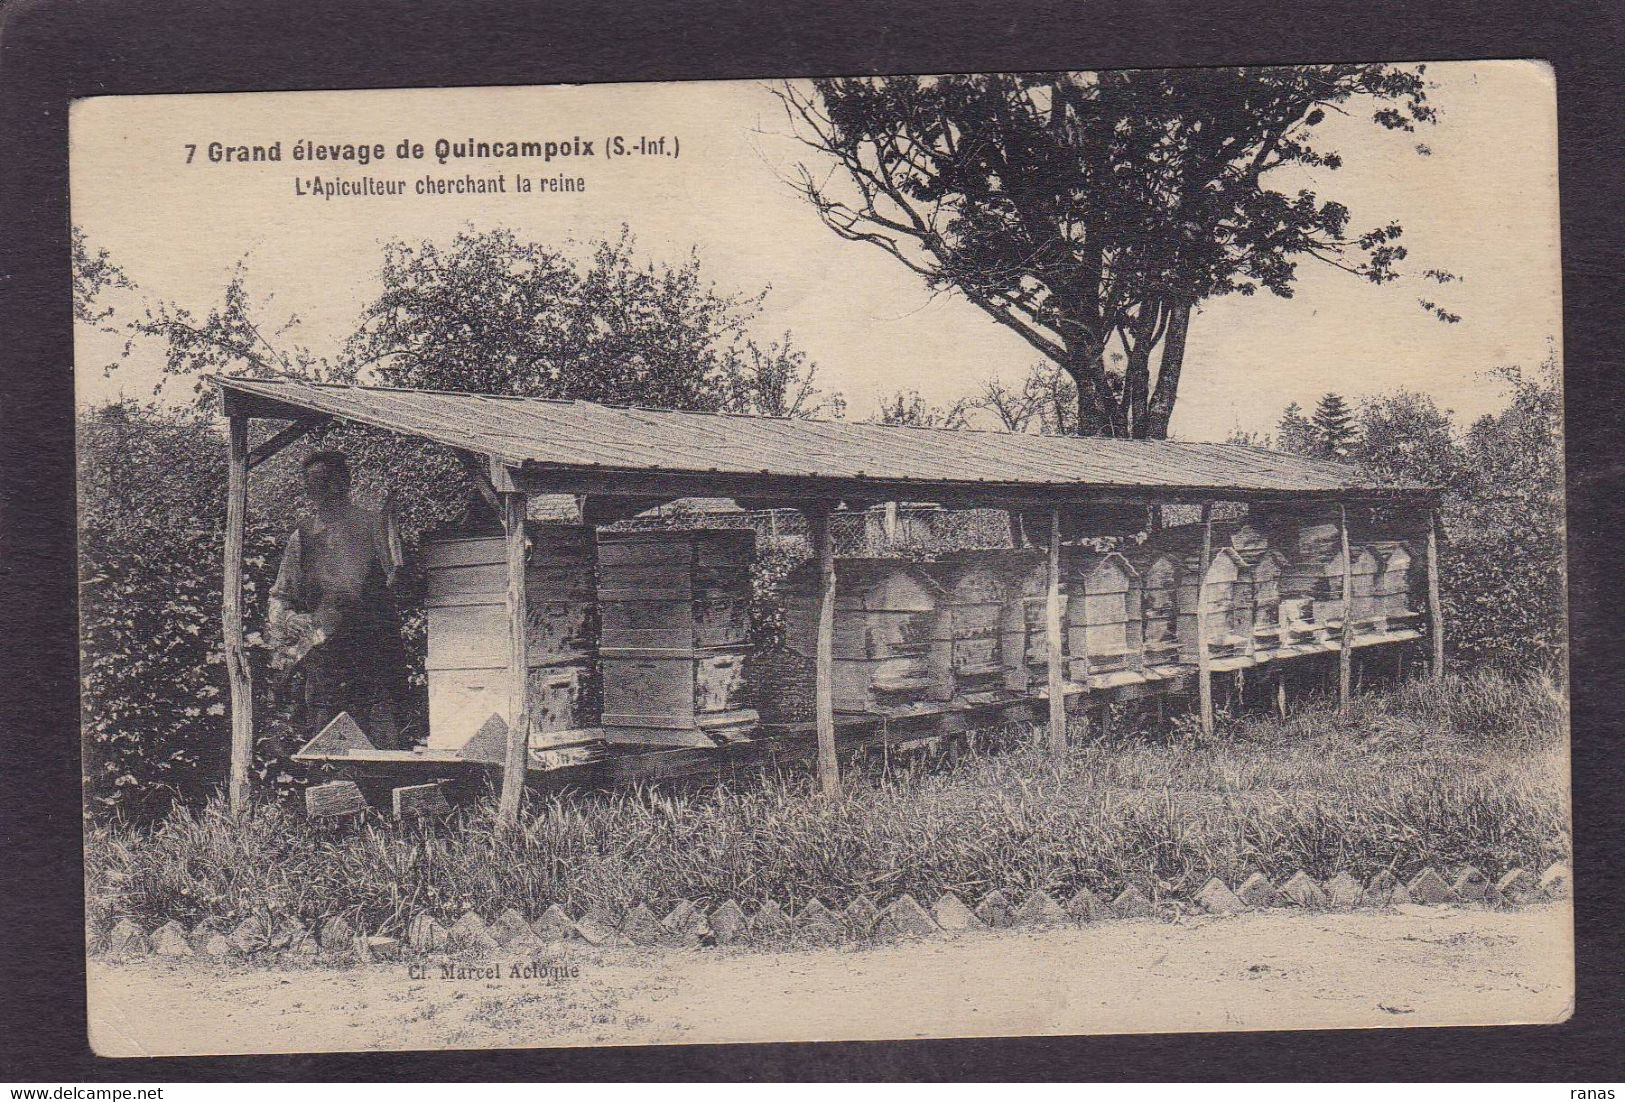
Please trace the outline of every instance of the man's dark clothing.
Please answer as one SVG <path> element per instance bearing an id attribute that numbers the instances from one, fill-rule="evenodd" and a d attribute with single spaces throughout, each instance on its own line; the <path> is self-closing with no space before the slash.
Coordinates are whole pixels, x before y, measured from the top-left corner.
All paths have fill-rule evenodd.
<path id="1" fill-rule="evenodd" d="M 271 595 L 298 612 L 310 614 L 327 639 L 305 655 L 305 725 L 313 735 L 341 711 L 348 711 L 379 748 L 398 749 L 399 733 L 395 710 L 404 688 L 405 656 L 401 641 L 399 620 L 389 586 L 395 568 L 383 515 L 349 502 L 329 514 L 304 520 L 290 536 Z"/>

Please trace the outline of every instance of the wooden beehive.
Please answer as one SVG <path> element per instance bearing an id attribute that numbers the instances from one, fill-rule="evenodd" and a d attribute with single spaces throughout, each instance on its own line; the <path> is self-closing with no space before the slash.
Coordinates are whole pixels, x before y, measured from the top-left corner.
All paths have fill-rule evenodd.
<path id="1" fill-rule="evenodd" d="M 1375 585 L 1377 609 L 1382 618 L 1385 631 L 1414 630 L 1419 627 L 1421 618 L 1413 573 L 1413 557 L 1407 545 L 1400 541 L 1380 541 L 1372 544 L 1372 549 L 1381 557 Z"/>
<path id="2" fill-rule="evenodd" d="M 1384 618 L 1376 591 L 1377 581 L 1380 566 L 1379 557 L 1367 546 L 1354 549 L 1350 582 L 1350 607 L 1351 627 L 1356 634 L 1384 631 Z"/>
<path id="3" fill-rule="evenodd" d="M 1323 643 L 1335 640 L 1341 629 L 1343 618 L 1342 586 L 1344 569 L 1339 524 L 1310 518 L 1300 520 L 1283 520 L 1272 543 L 1288 560 L 1281 577 L 1282 612 L 1288 642 L 1292 644 Z"/>
<path id="4" fill-rule="evenodd" d="M 1280 581 L 1287 565 L 1284 556 L 1274 551 L 1263 551 L 1249 569 L 1250 597 L 1252 620 L 1253 649 L 1255 653 L 1265 654 L 1281 649 L 1288 641 L 1287 622 L 1284 615 Z"/>
<path id="5" fill-rule="evenodd" d="M 1240 555 L 1227 545 L 1215 551 L 1205 577 L 1200 572 L 1200 555 L 1192 557 L 1185 562 L 1178 594 L 1179 623 L 1178 634 L 1181 663 L 1197 665 L 1198 612 L 1203 612 L 1204 642 L 1212 659 L 1240 658 L 1250 653 L 1253 629 L 1251 607 L 1245 580 L 1246 568 Z"/>
<path id="6" fill-rule="evenodd" d="M 602 623 L 600 637 L 604 739 L 610 743 L 705 747 L 749 737 L 758 715 L 748 704 L 749 596 L 755 532 L 747 529 L 692 530 L 602 533 L 598 545 L 598 598 Z"/>
<path id="7" fill-rule="evenodd" d="M 1007 631 L 1011 584 L 1016 581 L 1010 551 L 973 552 L 947 554 L 926 567 L 941 591 L 934 631 L 937 655 L 947 655 L 949 681 L 933 680 L 932 691 L 936 699 L 965 698 L 1006 689 L 1006 666 L 1001 648 Z"/>
<path id="8" fill-rule="evenodd" d="M 460 749 L 494 715 L 506 721 L 508 710 L 510 642 L 507 607 L 507 560 L 505 539 L 499 535 L 435 540 L 424 545 L 421 554 L 426 579 L 425 614 L 427 625 L 426 673 L 429 697 L 429 748 Z M 596 726 L 599 681 L 595 671 L 596 629 L 593 586 L 593 544 L 591 531 L 581 526 L 532 523 L 526 526 L 529 549 L 526 572 L 527 680 L 531 746 L 547 746 L 550 735 Z"/>
<path id="9" fill-rule="evenodd" d="M 1042 553 L 1029 553 L 1030 557 L 1016 561 L 1009 582 L 1004 657 L 1006 669 L 1006 687 L 1017 692 L 1025 692 L 1047 684 L 1048 670 L 1047 602 L 1048 568 Z M 1067 597 L 1063 586 L 1060 597 L 1063 661 L 1065 657 L 1065 625 Z"/>
<path id="10" fill-rule="evenodd" d="M 1184 572 L 1179 555 L 1152 553 L 1142 559 L 1144 564 L 1141 568 L 1142 647 L 1143 663 L 1147 668 L 1177 666 L 1180 662 L 1180 605 L 1179 596 Z"/>
<path id="11" fill-rule="evenodd" d="M 832 642 L 833 658 L 832 681 L 834 707 L 837 711 L 887 713 L 914 709 L 924 702 L 952 694 L 948 655 L 937 640 L 935 628 L 942 591 L 925 572 L 901 560 L 882 558 L 842 558 L 838 561 Z M 789 688 L 768 690 L 798 699 L 810 698 L 815 669 L 818 611 L 818 577 L 815 563 L 807 563 L 793 571 L 785 585 L 785 631 L 782 651 L 774 668 L 774 686 L 790 684 Z"/>
<path id="12" fill-rule="evenodd" d="M 1082 682 L 1095 677 L 1139 671 L 1143 663 L 1144 628 L 1140 575 L 1127 558 L 1116 552 L 1100 553 L 1069 546 L 1063 552 L 1063 575 L 1068 597 L 1065 616 L 1069 679 Z"/>

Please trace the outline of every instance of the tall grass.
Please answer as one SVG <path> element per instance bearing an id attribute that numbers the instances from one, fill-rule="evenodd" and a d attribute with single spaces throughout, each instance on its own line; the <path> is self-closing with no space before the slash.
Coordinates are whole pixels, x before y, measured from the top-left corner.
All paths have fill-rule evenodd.
<path id="1" fill-rule="evenodd" d="M 646 788 L 534 798 L 521 831 L 494 832 L 489 807 L 468 809 L 444 823 L 395 826 L 377 818 L 341 834 L 313 826 L 281 806 L 265 806 L 236 822 L 218 805 L 171 817 L 147 831 L 94 830 L 86 839 L 90 908 L 99 922 L 126 915 L 148 923 L 288 914 L 308 923 L 338 913 L 370 931 L 399 932 L 413 914 L 430 911 L 451 919 L 470 906 L 488 917 L 510 905 L 533 917 L 553 901 L 577 911 L 598 903 L 614 911 L 640 900 L 662 909 L 681 899 L 799 904 L 815 896 L 832 905 L 908 891 L 928 900 L 946 888 L 971 897 L 993 888 L 1069 893 L 1081 885 L 1113 893 L 1131 882 L 1153 893 L 1186 893 L 1214 874 L 1234 881 L 1255 870 L 1280 878 L 1300 868 L 1318 877 L 1472 863 L 1487 871 L 1541 864 L 1568 854 L 1566 700 L 1551 680 L 1478 673 L 1358 697 L 1345 712 L 1315 701 L 1287 720 L 1248 718 L 1227 722 L 1206 742 L 1185 726 L 1157 739 L 1128 731 L 1104 741 L 1077 728 L 1072 753 L 1057 769 L 1027 739 L 1005 753 L 972 755 L 950 770 L 909 768 L 853 779 L 840 799 L 821 800 L 801 777 L 763 777 L 760 783 L 671 792 Z"/>

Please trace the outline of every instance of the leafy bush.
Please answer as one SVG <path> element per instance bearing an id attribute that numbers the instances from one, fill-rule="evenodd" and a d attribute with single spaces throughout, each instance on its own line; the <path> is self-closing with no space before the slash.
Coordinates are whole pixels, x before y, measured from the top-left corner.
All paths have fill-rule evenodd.
<path id="1" fill-rule="evenodd" d="M 1449 539 L 1441 553 L 1446 622 L 1455 650 L 1465 659 L 1503 663 L 1538 663 L 1561 673 L 1566 663 L 1567 639 L 1561 389 L 1555 362 L 1550 361 L 1529 377 L 1513 368 L 1500 373 L 1512 387 L 1513 399 L 1504 413 L 1479 419 L 1466 434 L 1465 464 L 1478 475 L 1479 486 L 1468 498 L 1447 502 L 1445 513 Z"/>
<path id="2" fill-rule="evenodd" d="M 99 408 L 80 421 L 80 559 L 83 716 L 87 802 L 94 813 L 142 822 L 164 814 L 174 800 L 198 802 L 223 778 L 230 733 L 220 615 L 222 590 L 224 447 L 217 427 L 195 415 L 125 402 Z M 257 521 L 247 531 L 245 599 L 250 609 L 259 608 L 275 574 L 277 534 Z"/>
<path id="3" fill-rule="evenodd" d="M 1534 664 L 1557 672 L 1563 669 L 1567 642 L 1564 579 L 1564 499 L 1560 379 L 1554 359 L 1528 375 L 1512 367 L 1496 372 L 1511 388 L 1511 402 L 1501 414 L 1483 416 L 1458 440 L 1451 416 L 1423 395 L 1402 391 L 1365 402 L 1361 408 L 1357 456 L 1364 470 L 1380 479 L 1407 478 L 1442 486 L 1441 592 L 1449 648 L 1460 660 L 1513 666 Z"/>

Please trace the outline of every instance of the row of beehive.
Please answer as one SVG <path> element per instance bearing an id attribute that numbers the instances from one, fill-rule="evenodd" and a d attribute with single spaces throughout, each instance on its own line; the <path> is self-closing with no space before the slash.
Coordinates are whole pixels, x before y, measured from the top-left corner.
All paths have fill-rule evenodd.
<path id="1" fill-rule="evenodd" d="M 1275 655 L 1298 653 L 1339 641 L 1343 625 L 1343 557 L 1336 525 L 1308 525 L 1277 534 L 1273 541 L 1259 529 L 1244 525 L 1216 531 L 1209 569 L 1201 574 L 1201 528 L 1167 529 L 1129 552 L 1098 552 L 1079 547 L 1066 547 L 1062 565 L 1067 675 L 1073 681 L 1126 680 L 1198 664 L 1198 609 L 1214 669 L 1236 668 Z M 1355 638 L 1414 629 L 1419 618 L 1410 551 L 1401 540 L 1372 541 L 1355 549 L 1350 574 L 1350 626 Z M 1042 598 L 1033 596 L 1028 583 L 1029 665 L 1043 665 L 1047 653 L 1042 625 Z"/>
<path id="2" fill-rule="evenodd" d="M 747 735 L 759 719 L 752 698 L 774 719 L 810 716 L 817 620 L 816 571 L 809 563 L 787 579 L 783 647 L 767 656 L 751 654 L 749 624 L 753 533 L 746 529 L 595 534 L 583 526 L 533 525 L 529 533 L 527 637 L 532 748 L 566 744 L 597 728 L 610 743 L 705 746 Z M 1205 595 L 1206 643 L 1217 671 L 1336 642 L 1342 627 L 1343 554 L 1337 525 L 1305 524 L 1265 530 L 1248 525 L 1215 527 L 1212 561 L 1200 585 L 1201 527 L 1170 528 L 1119 552 L 1066 544 L 1061 560 L 1064 669 L 1069 681 L 1096 686 L 1162 677 L 1195 665 L 1198 598 Z M 896 713 L 951 701 L 990 701 L 1039 689 L 1046 682 L 1046 563 L 1038 550 L 960 552 L 928 562 L 842 558 L 838 565 L 833 640 L 833 694 L 838 711 Z M 507 713 L 506 559 L 501 536 L 438 542 L 426 550 L 431 747 L 459 748 L 486 723 Z M 1409 549 L 1399 540 L 1362 543 L 1352 564 L 1352 629 L 1358 634 L 1414 629 L 1417 618 Z"/>
<path id="3" fill-rule="evenodd" d="M 1341 633 L 1343 561 L 1336 525 L 1306 525 L 1275 532 L 1276 551 L 1262 530 L 1245 525 L 1218 528 L 1205 584 L 1200 584 L 1201 529 L 1197 525 L 1165 530 L 1129 550 L 1104 552 L 1080 545 L 1065 545 L 1060 566 L 1065 670 L 1068 680 L 1098 686 L 1166 676 L 1196 663 L 1198 596 L 1206 596 L 1205 639 L 1215 670 L 1236 668 L 1269 656 L 1301 653 L 1336 642 Z M 964 552 L 922 564 L 887 559 L 841 559 L 838 567 L 833 648 L 833 695 L 837 710 L 892 713 L 952 700 L 971 701 L 1030 692 L 1046 683 L 1046 565 L 1039 551 Z M 1351 582 L 1352 630 L 1359 636 L 1413 629 L 1418 618 L 1409 550 L 1402 541 L 1370 541 L 1355 552 Z M 805 702 L 816 631 L 815 577 L 808 568 L 791 577 L 787 604 L 784 660 L 773 667 L 784 688 L 764 688 L 764 696 Z"/>
<path id="4" fill-rule="evenodd" d="M 429 748 L 458 750 L 492 718 L 508 715 L 510 637 L 507 613 L 507 561 L 505 540 L 499 536 L 445 539 L 426 544 L 422 556 L 425 573 L 426 665 L 429 705 Z M 528 525 L 530 550 L 527 561 L 527 693 L 534 743 L 546 743 L 548 733 L 575 730 L 596 717 L 601 683 L 598 673 L 593 533 L 583 526 Z"/>
<path id="5" fill-rule="evenodd" d="M 732 529 L 661 532 L 605 533 L 599 540 L 598 589 L 602 619 L 600 650 L 603 690 L 602 728 L 607 742 L 643 745 L 699 746 L 746 737 L 757 722 L 757 712 L 745 706 L 753 531 Z"/>

